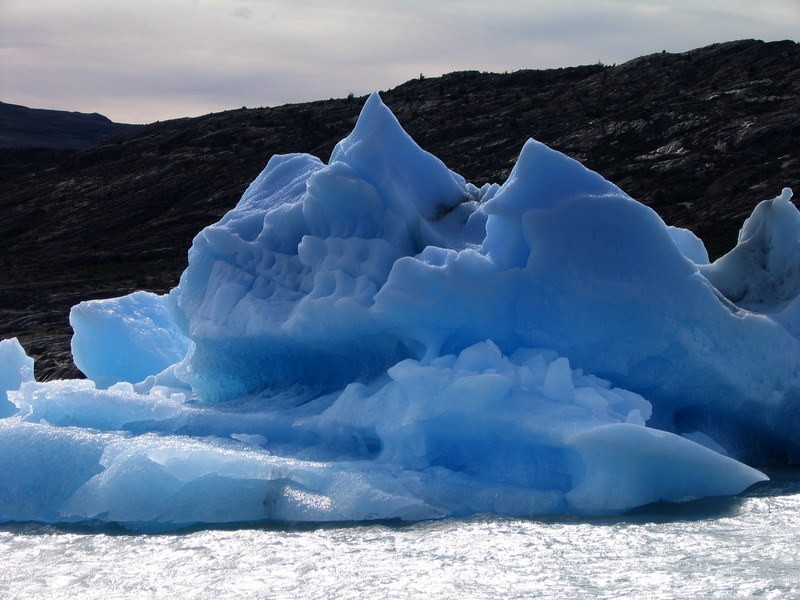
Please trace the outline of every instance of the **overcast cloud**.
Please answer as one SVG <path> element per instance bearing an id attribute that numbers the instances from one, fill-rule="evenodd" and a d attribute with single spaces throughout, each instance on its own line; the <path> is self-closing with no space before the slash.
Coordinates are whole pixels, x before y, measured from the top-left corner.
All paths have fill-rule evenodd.
<path id="1" fill-rule="evenodd" d="M 290 0 L 0 0 L 0 100 L 29 106 L 102 113 L 119 122 L 144 122 L 248 106 L 265 106 L 366 93 L 375 89 L 388 89 L 422 73 L 433 76 L 456 70 L 508 71 L 525 68 L 547 68 L 601 62 L 620 63 L 640 55 L 664 50 L 678 52 L 717 42 L 746 38 L 800 40 L 800 0 L 659 1 L 597 0 Z"/>

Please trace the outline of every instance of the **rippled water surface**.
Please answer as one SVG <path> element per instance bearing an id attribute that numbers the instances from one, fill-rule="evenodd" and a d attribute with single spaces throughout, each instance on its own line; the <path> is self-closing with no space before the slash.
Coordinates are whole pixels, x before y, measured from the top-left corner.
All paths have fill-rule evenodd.
<path id="1" fill-rule="evenodd" d="M 108 530 L 64 529 L 28 524 L 5 525 L 0 530 L 0 598 L 423 598 L 721 598 L 744 597 L 775 598 L 800 597 L 800 474 L 797 470 L 772 473 L 773 481 L 736 500 L 714 500 L 679 506 L 657 506 L 623 518 L 596 520 L 517 520 L 489 517 L 398 525 L 394 524 L 209 530 L 157 535 L 131 535 Z"/>

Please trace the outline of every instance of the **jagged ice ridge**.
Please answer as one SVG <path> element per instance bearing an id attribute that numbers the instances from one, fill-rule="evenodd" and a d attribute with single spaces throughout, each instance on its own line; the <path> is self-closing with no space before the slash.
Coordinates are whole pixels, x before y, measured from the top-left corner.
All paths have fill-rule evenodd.
<path id="1" fill-rule="evenodd" d="M 788 191 L 759 205 L 742 229 L 737 248 L 711 265 L 701 241 L 686 230 L 667 227 L 656 214 L 581 164 L 530 139 L 506 183 L 476 188 L 416 145 L 376 94 L 371 95 L 352 133 L 336 146 L 327 165 L 309 155 L 274 156 L 231 212 L 196 236 L 180 284 L 166 297 L 140 292 L 120 298 L 80 303 L 71 311 L 74 359 L 88 379 L 36 383 L 31 362 L 15 339 L 0 345 L 0 521 L 114 522 L 138 529 L 166 529 L 201 523 L 439 518 L 487 512 L 515 516 L 616 513 L 649 503 L 737 493 L 766 477 L 748 465 L 798 461 L 800 410 L 800 241 L 800 217 Z"/>

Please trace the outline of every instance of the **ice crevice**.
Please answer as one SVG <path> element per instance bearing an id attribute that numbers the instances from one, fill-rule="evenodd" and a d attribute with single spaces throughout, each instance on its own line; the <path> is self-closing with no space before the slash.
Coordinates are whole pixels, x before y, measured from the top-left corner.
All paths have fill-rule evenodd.
<path id="1" fill-rule="evenodd" d="M 653 502 L 736 494 L 766 477 L 753 466 L 800 461 L 800 217 L 788 190 L 756 207 L 733 251 L 711 264 L 702 242 L 688 230 L 666 226 L 658 215 L 580 163 L 530 139 L 506 182 L 477 188 L 411 140 L 376 93 L 366 103 L 352 133 L 337 145 L 327 163 L 303 154 L 274 156 L 231 211 L 195 237 L 181 281 L 167 296 L 141 292 L 114 299 L 83 302 L 72 309 L 73 356 L 88 380 L 34 382 L 31 361 L 16 340 L 0 341 L 0 508 L 0 521 L 113 522 L 140 530 L 167 529 L 202 523 L 442 518 L 488 512 L 510 516 L 614 514 Z"/>

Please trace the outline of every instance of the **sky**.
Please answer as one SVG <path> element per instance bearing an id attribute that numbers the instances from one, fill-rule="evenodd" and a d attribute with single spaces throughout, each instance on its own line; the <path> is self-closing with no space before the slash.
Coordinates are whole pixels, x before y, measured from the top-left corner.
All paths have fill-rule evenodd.
<path id="1" fill-rule="evenodd" d="M 621 0 L 0 0 L 0 101 L 35 107 L 101 113 L 118 122 L 143 123 L 237 108 L 266 106 L 356 95 L 391 88 L 419 75 L 434 76 L 458 70 L 503 71 L 562 67 L 596 63 L 617 64 L 654 51 L 681 52 L 713 43 L 746 38 L 800 41 L 800 0 L 671 0 L 640 2 Z"/>

